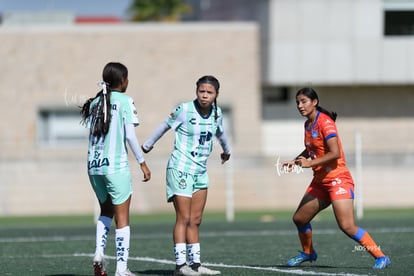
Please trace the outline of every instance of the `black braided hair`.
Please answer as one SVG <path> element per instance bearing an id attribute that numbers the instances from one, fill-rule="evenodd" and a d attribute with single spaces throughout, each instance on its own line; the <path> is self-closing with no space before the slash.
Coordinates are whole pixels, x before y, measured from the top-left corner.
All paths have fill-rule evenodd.
<path id="1" fill-rule="evenodd" d="M 123 64 L 115 62 L 110 62 L 104 67 L 102 75 L 106 88 L 107 94 L 104 96 L 103 89 L 98 92 L 95 97 L 88 99 L 81 108 L 80 112 L 82 117 L 82 121 L 84 124 L 89 117 L 91 124 L 91 128 L 90 130 L 92 135 L 98 137 L 104 136 L 108 133 L 110 125 L 111 119 L 111 105 L 110 101 L 111 97 L 111 91 L 114 87 L 118 87 L 122 84 L 123 80 L 128 79 L 128 70 Z M 91 108 L 91 103 L 98 97 L 100 101 Z M 106 101 L 106 115 L 104 112 L 104 105 Z"/>

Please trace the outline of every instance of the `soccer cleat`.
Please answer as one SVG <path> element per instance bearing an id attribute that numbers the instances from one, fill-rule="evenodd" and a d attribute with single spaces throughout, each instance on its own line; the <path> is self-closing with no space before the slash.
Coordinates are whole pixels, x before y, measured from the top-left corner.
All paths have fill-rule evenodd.
<path id="1" fill-rule="evenodd" d="M 191 270 L 197 271 L 202 275 L 217 275 L 222 273 L 220 271 L 212 270 L 208 268 L 201 266 L 201 264 L 199 263 L 194 263 L 189 266 L 193 269 Z"/>
<path id="2" fill-rule="evenodd" d="M 122 272 L 116 271 L 115 276 L 137 276 L 137 275 L 133 273 L 128 269 L 126 271 Z"/>
<path id="3" fill-rule="evenodd" d="M 303 252 L 300 252 L 297 256 L 293 257 L 292 258 L 288 260 L 287 265 L 293 267 L 293 266 L 297 266 L 302 263 L 307 261 L 311 262 L 316 261 L 317 257 L 317 253 L 316 252 L 310 253 L 312 254 L 307 254 Z"/>
<path id="4" fill-rule="evenodd" d="M 94 257 L 93 265 L 94 269 L 94 276 L 107 276 L 106 267 L 106 262 L 103 256 L 98 255 Z"/>
<path id="5" fill-rule="evenodd" d="M 216 270 L 212 270 L 203 266 L 199 266 L 201 267 L 198 267 L 198 272 L 202 274 L 200 275 L 216 275 L 221 274 L 221 272 Z"/>
<path id="6" fill-rule="evenodd" d="M 173 274 L 173 276 L 198 276 L 202 274 L 198 271 L 193 270 L 192 268 L 186 265 L 179 266 L 181 267 L 176 268 Z"/>
<path id="7" fill-rule="evenodd" d="M 375 266 L 374 264 L 373 269 L 383 269 L 387 267 L 391 264 L 391 262 L 388 256 L 384 256 L 376 258 L 375 262 Z"/>

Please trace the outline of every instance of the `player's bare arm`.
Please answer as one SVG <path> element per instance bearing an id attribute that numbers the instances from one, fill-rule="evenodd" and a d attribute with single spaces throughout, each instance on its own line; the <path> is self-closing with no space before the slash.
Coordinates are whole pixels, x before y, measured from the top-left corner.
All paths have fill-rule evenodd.
<path id="1" fill-rule="evenodd" d="M 309 159 L 302 155 L 298 157 L 295 161 L 295 163 L 303 167 L 304 168 L 310 168 L 318 166 L 323 165 L 339 158 L 340 158 L 340 150 L 337 137 L 333 137 L 329 139 L 326 141 L 327 147 L 328 150 L 326 154 L 320 157 L 313 159 Z"/>

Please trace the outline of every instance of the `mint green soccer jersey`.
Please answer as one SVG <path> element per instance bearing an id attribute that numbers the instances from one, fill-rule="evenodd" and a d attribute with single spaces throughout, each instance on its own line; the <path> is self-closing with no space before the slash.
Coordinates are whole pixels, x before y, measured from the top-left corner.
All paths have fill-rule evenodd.
<path id="1" fill-rule="evenodd" d="M 102 137 L 99 139 L 91 134 L 90 133 L 88 153 L 88 175 L 106 175 L 120 172 L 126 169 L 129 169 L 125 133 L 125 125 L 130 124 L 139 125 L 139 121 L 136 109 L 132 98 L 120 92 L 112 91 L 111 94 L 111 121 L 109 130 L 106 136 Z M 91 103 L 90 110 L 97 104 L 99 104 L 99 98 L 97 98 Z M 92 118 L 88 118 L 87 127 L 91 127 Z"/>
<path id="2" fill-rule="evenodd" d="M 196 106 L 194 101 L 180 104 L 169 116 L 165 122 L 175 131 L 175 142 L 173 151 L 168 162 L 168 168 L 173 168 L 179 171 L 194 174 L 202 174 L 206 172 L 207 159 L 211 153 L 213 146 L 213 139 L 215 135 L 223 132 L 222 121 L 222 113 L 220 108 L 217 108 L 218 117 L 216 120 L 213 108 L 209 115 L 205 117 L 201 115 Z"/>

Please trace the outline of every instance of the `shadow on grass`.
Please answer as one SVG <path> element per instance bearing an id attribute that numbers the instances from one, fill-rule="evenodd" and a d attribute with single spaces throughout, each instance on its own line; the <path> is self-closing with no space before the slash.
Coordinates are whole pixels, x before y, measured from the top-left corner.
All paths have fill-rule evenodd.
<path id="1" fill-rule="evenodd" d="M 366 269 L 366 267 L 352 266 L 340 266 L 322 265 L 303 264 L 302 265 L 293 267 L 284 264 L 282 265 L 278 265 L 270 266 L 275 268 L 292 269 L 310 269 L 314 268 L 321 269 L 361 269 Z"/>
<path id="2" fill-rule="evenodd" d="M 90 275 L 74 274 L 48 274 L 46 275 L 43 276 L 90 276 Z"/>
<path id="3" fill-rule="evenodd" d="M 171 270 L 157 270 L 153 269 L 155 270 L 147 270 L 141 271 L 137 271 L 139 275 L 172 275 L 173 273 L 173 271 Z"/>
<path id="4" fill-rule="evenodd" d="M 154 270 L 134 271 L 131 272 L 138 273 L 138 275 L 172 275 L 173 271 L 171 270 L 158 270 L 154 269 Z M 72 274 L 48 274 L 46 275 L 43 276 L 90 276 L 90 275 Z"/>
<path id="5" fill-rule="evenodd" d="M 284 265 L 276 265 L 271 267 L 282 268 L 296 269 L 305 268 L 331 268 L 329 269 L 335 268 L 339 268 L 335 266 L 321 265 L 310 265 L 312 264 L 307 265 L 295 266 L 294 267 L 283 264 Z"/>

